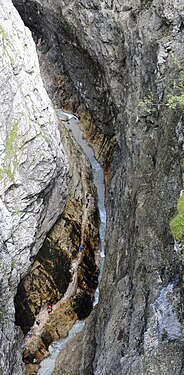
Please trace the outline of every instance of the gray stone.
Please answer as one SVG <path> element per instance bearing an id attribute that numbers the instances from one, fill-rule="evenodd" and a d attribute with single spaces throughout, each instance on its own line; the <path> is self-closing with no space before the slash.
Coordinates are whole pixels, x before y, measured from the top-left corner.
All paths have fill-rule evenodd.
<path id="1" fill-rule="evenodd" d="M 0 370 L 2 375 L 12 374 L 19 375 L 25 372 L 22 360 L 22 334 L 19 328 L 14 326 L 14 298 L 20 278 L 26 274 L 31 263 L 31 257 L 37 253 L 47 233 L 63 210 L 68 189 L 68 162 L 60 138 L 58 127 L 58 121 L 41 80 L 35 46 L 30 32 L 24 25 L 18 13 L 13 6 L 10 0 L 2 1 L 0 5 L 0 82 L 1 87 L 0 98 L 1 111 L 0 128 L 0 244 L 1 248 L 0 257 L 1 302 L 0 307 L 0 341 L 1 345 Z"/>
<path id="2" fill-rule="evenodd" d="M 164 103 L 168 94 L 173 92 L 173 83 L 178 80 L 179 72 L 173 58 L 174 55 L 183 67 L 183 22 L 184 16 L 183 1 L 162 0 L 144 1 L 101 1 L 53 0 L 27 1 L 13 0 L 25 22 L 34 32 L 37 39 L 44 40 L 46 50 L 50 52 L 50 58 L 60 66 L 62 72 L 68 75 L 70 81 L 80 97 L 84 100 L 98 127 L 109 140 L 114 134 L 117 142 L 112 168 L 112 179 L 107 188 L 107 228 L 105 269 L 100 289 L 100 302 L 97 310 L 94 336 L 86 326 L 80 375 L 106 375 L 165 375 L 182 374 L 183 342 L 180 335 L 181 329 L 181 259 L 174 249 L 174 242 L 169 229 L 169 222 L 176 212 L 176 205 L 182 185 L 181 161 L 183 136 L 179 139 L 177 133 L 177 123 L 183 124 L 183 115 L 181 110 L 171 111 Z M 153 103 L 155 111 L 149 114 L 140 105 L 141 100 L 153 92 Z M 169 315 L 164 310 L 168 309 Z"/>

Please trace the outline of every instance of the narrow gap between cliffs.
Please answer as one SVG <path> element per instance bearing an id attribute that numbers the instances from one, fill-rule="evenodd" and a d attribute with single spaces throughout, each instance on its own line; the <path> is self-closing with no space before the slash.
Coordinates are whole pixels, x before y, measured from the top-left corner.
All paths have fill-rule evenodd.
<path id="1" fill-rule="evenodd" d="M 87 141 L 83 138 L 83 134 L 80 128 L 79 122 L 77 121 L 76 117 L 58 110 L 58 115 L 66 115 L 69 121 L 66 122 L 66 126 L 72 133 L 73 137 L 74 137 L 89 159 L 93 172 L 93 180 L 97 190 L 97 195 L 98 207 L 100 215 L 100 255 L 100 270 L 99 283 L 102 276 L 104 259 L 105 256 L 104 251 L 104 244 L 106 225 L 105 195 L 105 191 L 104 178 L 103 170 L 100 165 L 97 161 L 94 155 L 92 148 L 88 145 Z M 75 323 L 75 324 L 68 333 L 67 338 L 62 339 L 53 343 L 49 348 L 49 357 L 43 360 L 38 371 L 38 375 L 50 375 L 54 372 L 55 364 L 56 359 L 60 352 L 75 335 L 81 331 L 84 327 L 85 323 L 84 321 L 80 321 Z M 99 300 L 99 288 L 98 286 L 95 293 L 95 297 L 93 301 L 93 307 L 97 304 Z M 85 224 L 85 211 L 84 213 L 83 225 L 82 232 L 82 241 Z M 86 199 L 86 212 L 88 207 L 88 202 Z"/>
<path id="2" fill-rule="evenodd" d="M 88 238 L 88 229 L 90 213 L 90 202 L 91 198 L 89 192 L 85 191 L 81 221 L 78 225 L 78 231 L 73 232 L 74 225 L 68 221 L 64 222 L 64 231 L 68 230 L 68 237 L 72 239 L 78 238 L 72 245 L 75 250 L 72 257 L 67 257 L 67 251 L 61 245 L 58 240 L 53 241 L 54 236 L 52 232 L 48 236 L 42 248 L 36 257 L 31 273 L 19 284 L 18 292 L 15 298 L 16 314 L 16 324 L 20 325 L 26 335 L 25 340 L 24 360 L 26 364 L 31 364 L 38 369 L 38 365 L 48 353 L 49 346 L 52 342 L 68 335 L 68 339 L 61 340 L 52 346 L 50 350 L 52 354 L 49 358 L 42 362 L 41 368 L 38 374 L 52 374 L 54 364 L 56 355 L 66 342 L 84 327 L 84 322 L 74 324 L 75 322 L 88 316 L 91 311 L 92 307 L 98 303 L 99 293 L 97 282 L 94 278 L 97 274 L 96 261 L 100 257 L 100 273 L 99 280 L 101 277 L 104 258 L 104 244 L 106 221 L 105 198 L 105 190 L 103 169 L 97 161 L 93 151 L 84 138 L 76 117 L 70 114 L 57 111 L 59 117 L 66 116 L 68 121 L 62 121 L 66 128 L 86 155 L 90 163 L 92 173 L 90 177 L 93 181 L 96 187 L 98 211 L 100 216 L 100 222 L 96 216 L 99 229 L 101 250 L 95 257 L 94 249 L 90 249 L 90 242 Z M 52 314 L 48 315 L 47 301 L 52 305 Z M 92 252 L 93 263 L 90 262 L 90 252 Z M 62 319 L 65 326 L 58 327 Z M 43 281 L 47 286 L 47 291 L 44 290 Z M 66 229 L 66 222 L 69 226 L 71 230 Z M 82 284 L 86 283 L 86 287 L 81 287 L 80 283 Z M 67 236 L 65 241 L 69 242 Z M 31 304 L 28 298 L 32 299 Z M 92 272 L 89 267 L 93 268 Z M 58 223 L 56 223 L 56 231 Z M 83 247 L 79 247 L 81 243 Z"/>
<path id="3" fill-rule="evenodd" d="M 108 90 L 101 68 L 97 62 L 83 49 L 73 33 L 61 22 L 58 33 L 57 22 L 53 22 L 53 30 L 43 12 L 38 12 L 28 4 L 24 7 L 23 2 L 15 1 L 26 25 L 33 31 L 37 47 L 42 78 L 46 89 L 60 117 L 64 116 L 62 123 L 61 137 L 70 159 L 75 161 L 70 173 L 74 176 L 78 167 L 79 174 L 72 181 L 73 185 L 79 180 L 81 186 L 70 187 L 70 193 L 67 199 L 65 210 L 55 225 L 48 234 L 42 248 L 35 258 L 31 272 L 19 285 L 17 294 L 15 298 L 16 318 L 16 324 L 20 326 L 26 336 L 23 358 L 25 363 L 30 366 L 27 374 L 31 375 L 37 371 L 39 364 L 49 353 L 48 349 L 52 342 L 62 338 L 70 337 L 83 327 L 83 321 L 90 313 L 93 307 L 98 301 L 98 282 L 101 278 L 103 266 L 106 215 L 104 201 L 105 187 L 103 171 L 100 163 L 104 167 L 106 187 L 111 179 L 112 156 L 116 142 L 113 135 L 112 118 L 116 119 L 116 111 L 109 99 Z M 71 114 L 77 111 L 83 116 L 81 124 L 84 136 L 94 146 L 95 154 L 83 137 L 78 120 Z M 48 303 L 52 305 L 53 312 L 48 315 L 47 307 Z M 82 241 L 83 247 L 82 253 L 78 250 Z M 91 167 L 84 156 L 84 152 L 90 161 Z M 70 113 L 62 113 L 61 107 Z M 73 140 L 69 135 L 70 131 L 73 135 Z M 97 263 L 100 255 L 100 265 Z M 91 180 L 95 182 L 95 189 Z M 48 368 L 45 373 L 49 375 Z M 60 342 L 62 347 L 65 342 Z"/>

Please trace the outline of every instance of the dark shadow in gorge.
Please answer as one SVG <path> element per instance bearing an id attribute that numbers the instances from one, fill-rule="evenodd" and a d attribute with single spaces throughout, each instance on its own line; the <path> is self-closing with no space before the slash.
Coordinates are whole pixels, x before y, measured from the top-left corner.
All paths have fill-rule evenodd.
<path id="1" fill-rule="evenodd" d="M 23 279 L 21 281 L 18 287 L 17 293 L 15 297 L 15 324 L 20 326 L 24 334 L 27 334 L 34 322 L 35 318 L 43 304 L 47 302 L 49 303 L 53 303 L 59 300 L 64 294 L 71 279 L 70 270 L 71 260 L 69 254 L 65 251 L 57 246 L 48 239 L 47 237 L 42 247 L 35 259 L 30 273 Z"/>
<path id="2" fill-rule="evenodd" d="M 61 8 L 59 5 L 55 12 L 31 0 L 25 3 L 19 0 L 13 0 L 14 6 L 16 7 L 25 23 L 32 32 L 36 42 L 40 40 L 44 41 L 45 51 L 48 55 L 50 60 L 58 65 L 61 73 L 68 77 L 68 81 L 72 93 L 75 97 L 75 102 L 78 106 L 81 101 L 85 101 L 85 106 L 90 112 L 96 124 L 106 135 L 110 136 L 114 135 L 113 124 L 117 115 L 117 110 L 110 97 L 110 93 L 104 78 L 103 68 L 98 61 L 94 59 L 87 50 L 82 47 L 78 39 L 76 30 L 72 29 L 63 17 Z"/>
<path id="3" fill-rule="evenodd" d="M 38 314 L 42 306 L 46 303 L 54 304 L 62 298 L 68 287 L 71 280 L 71 261 L 76 258 L 79 251 L 79 247 L 81 238 L 81 222 L 78 222 L 74 216 L 70 201 L 69 208 L 67 206 L 64 212 L 50 231 L 41 249 L 35 258 L 29 274 L 20 282 L 15 299 L 15 324 L 21 327 L 22 331 L 26 335 L 34 323 L 36 315 Z M 92 224 L 86 227 L 84 242 L 84 252 L 80 266 L 78 270 L 78 287 L 76 295 L 73 298 L 73 311 L 77 314 L 79 319 L 83 319 L 89 315 L 93 307 L 92 301 L 94 292 L 98 284 L 98 269 L 93 251 L 98 248 L 98 231 L 95 230 L 94 223 L 99 226 L 99 214 L 96 208 L 90 218 Z M 76 205 L 76 215 L 80 207 Z"/>

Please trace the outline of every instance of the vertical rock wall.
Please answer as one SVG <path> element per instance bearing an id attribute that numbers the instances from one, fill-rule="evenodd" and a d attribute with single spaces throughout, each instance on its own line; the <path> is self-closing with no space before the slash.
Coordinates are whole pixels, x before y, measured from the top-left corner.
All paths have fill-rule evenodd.
<path id="1" fill-rule="evenodd" d="M 21 345 L 22 335 L 19 328 L 14 326 L 14 298 L 20 278 L 26 274 L 34 256 L 38 251 L 47 233 L 63 210 L 68 189 L 68 162 L 60 138 L 57 119 L 41 80 L 35 46 L 30 32 L 24 25 L 18 13 L 9 0 L 1 0 L 0 5 L 0 81 L 1 88 L 0 97 L 1 114 L 0 123 L 0 253 L 0 347 L 0 373 L 4 375 L 11 374 L 24 374 Z"/>
<path id="2" fill-rule="evenodd" d="M 45 40 L 50 58 L 58 63 L 62 72 L 68 75 L 73 89 L 86 101 L 86 105 L 96 120 L 96 124 L 107 137 L 115 135 L 118 146 L 114 154 L 113 169 L 113 176 L 107 196 L 107 230 L 105 271 L 101 287 L 100 302 L 95 315 L 94 311 L 91 325 L 95 324 L 94 334 L 85 334 L 80 374 L 85 375 L 93 374 L 98 375 L 157 375 L 181 375 L 183 371 L 182 357 L 183 349 L 181 322 L 181 254 L 175 252 L 173 240 L 169 227 L 169 221 L 175 215 L 177 198 L 182 187 L 181 169 L 183 113 L 181 109 L 171 110 L 166 106 L 167 96 L 174 93 L 174 81 L 178 82 L 180 70 L 184 68 L 183 39 L 184 17 L 183 1 L 160 0 L 146 1 L 93 0 L 69 1 L 65 0 L 45 1 L 26 1 L 13 0 L 25 22 L 37 37 Z M 141 100 L 150 95 L 154 111 L 147 112 L 140 104 Z"/>

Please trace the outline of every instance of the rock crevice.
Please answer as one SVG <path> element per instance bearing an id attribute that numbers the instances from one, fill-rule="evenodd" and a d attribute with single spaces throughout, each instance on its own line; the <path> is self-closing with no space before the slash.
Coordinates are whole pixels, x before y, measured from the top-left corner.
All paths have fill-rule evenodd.
<path id="1" fill-rule="evenodd" d="M 37 41 L 45 46 L 45 52 L 61 73 L 68 76 L 68 84 L 73 94 L 76 107 L 83 101 L 95 120 L 98 131 L 103 133 L 100 139 L 110 140 L 114 137 L 116 145 L 110 159 L 111 167 L 106 179 L 108 184 L 106 201 L 107 215 L 106 257 L 104 274 L 100 289 L 100 302 L 90 317 L 85 329 L 79 352 L 82 356 L 81 362 L 76 361 L 77 369 L 73 362 L 71 371 L 76 374 L 85 375 L 136 375 L 175 374 L 180 375 L 182 371 L 183 342 L 181 336 L 181 304 L 182 278 L 181 254 L 175 251 L 173 238 L 168 224 L 175 214 L 177 200 L 182 187 L 182 151 L 183 135 L 177 131 L 183 124 L 183 111 L 179 108 L 173 109 L 165 105 L 167 97 L 175 94 L 174 84 L 183 68 L 183 31 L 184 13 L 182 1 L 161 0 L 145 1 L 96 0 L 86 1 L 66 0 L 40 1 L 29 0 L 25 2 L 14 0 L 15 5 L 19 11 L 25 23 L 32 30 Z M 146 97 L 151 97 L 151 112 L 139 104 Z M 107 157 L 108 147 L 102 149 L 103 159 Z M 6 209 L 3 220 L 10 223 Z M 9 229 L 8 225 L 4 236 L 8 238 Z M 170 310 L 169 318 L 163 310 Z M 99 149 L 97 137 L 93 140 Z M 17 124 L 13 129 L 13 134 L 17 132 Z M 68 349 L 68 359 L 70 364 L 70 353 Z M 13 136 L 9 133 L 10 144 Z M 92 333 L 90 324 L 94 329 Z"/>

